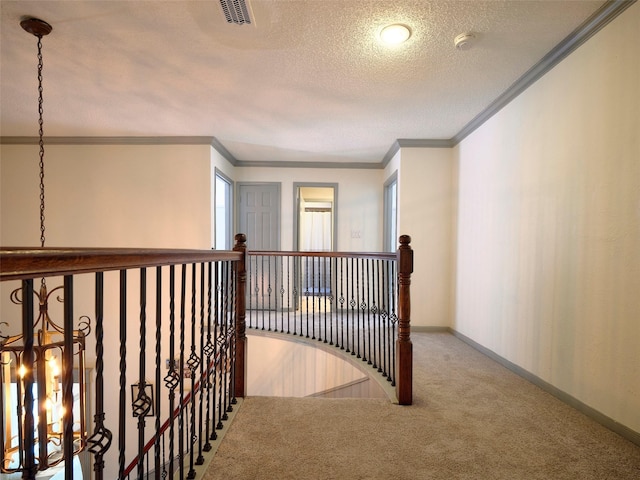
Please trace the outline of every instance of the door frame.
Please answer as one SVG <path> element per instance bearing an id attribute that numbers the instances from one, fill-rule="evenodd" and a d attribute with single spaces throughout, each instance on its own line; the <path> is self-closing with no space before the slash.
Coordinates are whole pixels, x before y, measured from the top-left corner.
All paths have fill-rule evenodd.
<path id="1" fill-rule="evenodd" d="M 300 188 L 308 187 L 321 188 L 333 188 L 332 221 L 332 251 L 338 251 L 338 237 L 337 233 L 338 227 L 338 183 L 316 182 L 293 182 L 293 189 L 293 251 L 299 251 L 299 238 L 300 234 L 299 229 L 300 201 Z"/>

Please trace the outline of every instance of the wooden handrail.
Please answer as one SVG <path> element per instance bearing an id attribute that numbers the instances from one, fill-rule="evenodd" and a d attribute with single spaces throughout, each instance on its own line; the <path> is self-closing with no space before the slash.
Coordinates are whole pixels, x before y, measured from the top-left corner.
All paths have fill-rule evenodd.
<path id="1" fill-rule="evenodd" d="M 69 275 L 126 269 L 216 261 L 238 261 L 242 256 L 241 252 L 210 250 L 176 249 L 143 249 L 121 248 L 42 248 L 0 247 L 0 281 L 15 280 L 55 276 Z"/>
<path id="2" fill-rule="evenodd" d="M 307 257 L 311 256 L 315 257 L 336 258 L 357 258 L 366 259 L 389 260 L 396 260 L 397 256 L 396 252 L 381 253 L 379 252 L 348 252 L 326 251 L 256 251 L 252 250 L 247 252 L 249 256 L 277 256 Z"/>

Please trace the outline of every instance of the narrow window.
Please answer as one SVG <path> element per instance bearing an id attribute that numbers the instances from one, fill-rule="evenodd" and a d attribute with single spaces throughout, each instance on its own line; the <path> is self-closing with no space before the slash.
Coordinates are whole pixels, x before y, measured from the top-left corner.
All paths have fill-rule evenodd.
<path id="1" fill-rule="evenodd" d="M 232 196 L 232 181 L 222 173 L 216 169 L 214 193 L 215 199 L 214 248 L 220 250 L 228 250 L 232 248 L 233 211 Z"/>
<path id="2" fill-rule="evenodd" d="M 384 227 L 383 240 L 383 247 L 385 251 L 396 251 L 398 242 L 397 225 L 397 171 L 384 183 L 384 219 L 383 223 Z"/>

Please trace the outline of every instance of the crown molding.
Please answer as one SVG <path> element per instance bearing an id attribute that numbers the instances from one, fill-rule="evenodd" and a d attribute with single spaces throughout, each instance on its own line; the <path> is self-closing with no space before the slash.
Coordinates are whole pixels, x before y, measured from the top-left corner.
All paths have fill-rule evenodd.
<path id="1" fill-rule="evenodd" d="M 277 168 L 319 168 L 342 169 L 379 169 L 383 168 L 382 164 L 378 162 L 327 162 L 295 161 L 237 161 L 236 167 L 254 167 Z"/>
<path id="2" fill-rule="evenodd" d="M 219 140 L 215 137 L 211 137 L 212 139 L 210 143 L 211 146 L 230 163 L 234 166 L 238 166 L 238 161 L 234 155 L 229 152 Z"/>
<path id="3" fill-rule="evenodd" d="M 451 140 L 453 146 L 457 145 L 465 138 L 482 125 L 494 115 L 523 92 L 584 43 L 625 10 L 638 0 L 609 0 L 591 16 L 548 53 L 544 57 L 517 80 L 485 109 L 460 130 Z"/>

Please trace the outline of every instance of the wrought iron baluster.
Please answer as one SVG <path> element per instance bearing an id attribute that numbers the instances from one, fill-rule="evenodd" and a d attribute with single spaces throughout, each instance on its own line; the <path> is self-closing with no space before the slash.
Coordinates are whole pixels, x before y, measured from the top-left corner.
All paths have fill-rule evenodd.
<path id="1" fill-rule="evenodd" d="M 140 351 L 139 358 L 139 374 L 137 398 L 133 402 L 132 406 L 134 413 L 138 418 L 138 451 L 137 456 L 138 460 L 137 469 L 139 478 L 142 478 L 144 471 L 144 450 L 145 416 L 149 409 L 149 399 L 146 395 L 145 370 L 146 342 L 146 268 L 140 268 L 140 313 L 139 313 L 140 327 L 139 336 L 140 334 L 139 347 Z"/>
<path id="2" fill-rule="evenodd" d="M 121 270 L 119 280 L 120 297 L 119 306 L 120 351 L 119 408 L 119 478 L 122 478 L 125 470 L 125 447 L 126 431 L 125 422 L 126 400 L 126 331 L 127 311 L 126 307 L 127 301 L 127 274 L 126 270 Z"/>
<path id="3" fill-rule="evenodd" d="M 104 405 L 104 379 L 103 375 L 104 367 L 104 344 L 103 346 L 104 334 L 103 322 L 104 316 L 104 274 L 101 272 L 97 272 L 95 282 L 95 303 L 96 325 L 96 366 L 95 411 L 94 420 L 95 426 L 93 435 L 87 441 L 89 446 L 89 450 L 94 456 L 94 478 L 97 480 L 103 480 L 104 464 L 103 456 L 110 446 L 112 439 L 112 432 L 105 427 L 104 422 L 105 418 Z"/>
<path id="4" fill-rule="evenodd" d="M 367 331 L 366 338 L 365 352 L 368 356 L 368 359 L 362 358 L 370 365 L 372 365 L 371 354 L 371 306 L 370 293 L 371 289 L 370 282 L 370 259 L 364 259 L 362 284 L 363 282 L 363 301 L 362 305 L 363 315 L 363 326 L 364 324 L 365 312 L 367 325 L 366 330 Z M 364 280 L 366 275 L 366 281 Z M 366 303 L 364 302 L 366 297 Z"/>
<path id="5" fill-rule="evenodd" d="M 227 411 L 229 394 L 228 371 L 227 367 L 230 360 L 229 355 L 229 315 L 230 311 L 229 280 L 229 265 L 225 262 L 223 267 L 224 277 L 223 286 L 224 284 L 224 314 L 223 318 L 224 330 L 224 361 L 221 367 L 221 382 L 223 385 L 223 394 L 222 398 L 223 402 L 222 414 L 221 418 L 225 422 L 228 418 Z"/>
<path id="6" fill-rule="evenodd" d="M 161 398 L 162 394 L 161 385 L 161 351 L 162 311 L 162 268 L 158 266 L 156 269 L 156 321 L 155 352 L 156 356 L 155 361 L 155 412 L 156 416 L 155 421 L 155 434 L 154 457 L 154 471 L 159 472 L 161 467 L 160 458 L 160 438 L 161 416 Z"/>
<path id="7" fill-rule="evenodd" d="M 190 319 L 191 331 L 191 340 L 190 355 L 187 363 L 190 373 L 191 386 L 190 407 L 190 429 L 189 446 L 190 450 L 189 461 L 189 471 L 187 475 L 187 479 L 193 479 L 197 475 L 194 467 L 195 463 L 195 458 L 194 445 L 197 439 L 195 428 L 196 428 L 196 405 L 195 374 L 200 362 L 196 352 L 196 291 L 197 277 L 195 264 L 191 264 L 191 315 Z"/>
<path id="8" fill-rule="evenodd" d="M 372 260 L 373 302 L 372 309 L 374 329 L 374 350 L 373 367 L 378 369 L 379 374 L 382 372 L 382 360 L 380 355 L 381 345 L 380 346 L 381 338 L 380 309 L 379 275 L 380 260 L 376 260 Z"/>
<path id="9" fill-rule="evenodd" d="M 276 313 L 275 331 L 279 331 L 280 333 L 284 333 L 284 292 L 285 294 L 284 281 L 283 258 L 284 257 L 280 256 L 273 260 L 276 262 L 276 284 L 278 284 L 278 277 L 279 275 L 280 284 L 279 282 L 280 287 L 279 291 L 280 295 L 280 301 L 276 303 L 276 312 L 280 311 L 279 312 L 279 323 L 278 320 L 278 314 Z M 278 322 L 280 326 L 278 330 L 278 328 Z"/>
<path id="10" fill-rule="evenodd" d="M 227 332 L 226 325 L 227 306 L 226 293 L 226 265 L 224 262 L 221 267 L 221 297 L 220 299 L 221 303 L 220 318 L 220 329 L 217 341 L 220 350 L 219 355 L 220 360 L 218 366 L 220 376 L 218 398 L 218 422 L 216 426 L 217 429 L 223 429 L 223 415 L 225 410 L 223 389 L 225 388 L 224 373 L 223 367 L 226 362 L 226 350 L 225 341 Z"/>
<path id="11" fill-rule="evenodd" d="M 331 318 L 334 309 L 332 304 L 333 290 L 332 277 L 331 272 L 333 265 L 332 260 L 333 259 L 329 258 L 325 260 L 325 282 L 329 281 L 328 282 L 329 288 L 325 296 L 325 336 L 324 343 L 328 343 L 327 340 L 327 336 L 329 336 L 329 344 L 333 346 L 333 322 Z M 329 322 L 329 331 L 327 335 L 327 322 Z M 329 312 L 328 311 L 331 307 L 331 315 L 328 319 Z M 326 267 L 328 262 L 328 268 Z"/>
<path id="12" fill-rule="evenodd" d="M 198 456 L 195 462 L 196 465 L 202 465 L 204 462 L 203 451 L 202 420 L 203 416 L 204 370 L 204 341 L 204 325 L 205 321 L 204 314 L 204 305 L 205 300 L 204 296 L 205 284 L 205 264 L 200 262 L 200 282 L 198 294 L 200 299 L 199 320 L 200 329 L 199 330 L 199 339 L 198 343 L 200 347 L 199 375 L 198 380 L 200 387 L 198 392 L 192 390 L 193 401 L 197 401 L 195 397 L 199 396 L 198 409 L 198 431 L 197 435 L 198 449 Z"/>
<path id="13" fill-rule="evenodd" d="M 218 326 L 220 319 L 220 311 L 221 305 L 220 298 L 221 294 L 220 273 L 221 263 L 218 261 L 215 265 L 214 279 L 215 289 L 213 326 L 214 330 L 213 337 L 213 359 L 212 386 L 211 384 L 213 409 L 212 414 L 212 431 L 210 437 L 211 441 L 217 439 L 217 434 L 215 426 L 214 428 L 216 412 L 217 374 L 220 358 L 220 352 L 218 340 L 219 338 Z M 251 297 L 250 292 L 248 297 Z"/>
<path id="14" fill-rule="evenodd" d="M 357 317 L 356 328 L 354 334 L 358 336 L 356 337 L 357 343 L 357 358 L 362 358 L 361 343 L 363 339 L 362 337 L 363 321 L 364 321 L 362 313 L 361 289 L 360 280 L 362 274 L 361 269 L 362 260 L 357 258 L 356 263 L 356 293 L 357 303 L 356 301 L 357 309 Z M 363 360 L 367 360 L 364 357 Z"/>
<path id="15" fill-rule="evenodd" d="M 386 377 L 389 381 L 389 374 L 388 376 L 390 360 L 388 354 L 389 356 L 389 344 L 390 334 L 388 318 L 389 298 L 388 284 L 389 280 L 389 261 L 384 261 L 382 265 L 382 281 L 381 285 L 382 291 L 382 309 L 381 313 L 383 326 L 383 346 L 382 355 L 384 360 L 383 377 Z"/>
<path id="16" fill-rule="evenodd" d="M 271 326 L 271 322 L 272 316 L 271 317 L 272 305 L 272 287 L 271 283 L 272 275 L 271 268 L 272 262 L 270 257 L 267 257 L 267 291 L 268 307 L 267 311 L 268 321 L 268 331 L 272 330 Z"/>
<path id="17" fill-rule="evenodd" d="M 309 259 L 308 255 L 305 259 L 305 283 L 304 287 L 305 291 L 305 307 L 306 329 L 306 338 L 310 338 L 309 331 L 310 333 L 309 314 L 309 276 L 310 272 L 309 263 Z M 302 330 L 301 333 L 302 336 Z"/>
<path id="18" fill-rule="evenodd" d="M 345 349 L 344 331 L 344 320 L 346 313 L 344 309 L 345 300 L 344 291 L 345 276 L 344 271 L 345 258 L 339 258 L 340 266 L 340 272 L 339 279 L 338 283 L 340 287 L 339 307 L 340 313 L 339 317 L 340 319 L 340 349 L 343 350 Z"/>
<path id="19" fill-rule="evenodd" d="M 297 335 L 298 321 L 298 310 L 300 306 L 299 295 L 300 289 L 298 288 L 299 284 L 299 278 L 301 273 L 300 268 L 300 258 L 295 256 L 293 260 L 294 266 L 294 273 L 292 281 L 293 289 L 293 301 L 294 303 L 293 308 L 294 316 L 293 320 L 294 326 L 293 336 Z"/>
<path id="20" fill-rule="evenodd" d="M 212 304 L 212 274 L 213 264 L 209 261 L 207 275 L 207 326 L 206 330 L 207 334 L 204 352 L 206 356 L 206 366 L 207 364 L 206 378 L 201 378 L 203 392 L 206 392 L 206 406 L 205 427 L 206 425 L 205 438 L 206 443 L 203 448 L 204 451 L 211 451 L 212 447 L 210 441 L 210 427 L 212 423 L 211 418 L 211 377 L 213 369 L 212 357 L 213 353 L 213 347 L 211 339 L 211 326 Z"/>
<path id="21" fill-rule="evenodd" d="M 73 413 L 73 361 L 74 353 L 73 349 L 74 345 L 73 338 L 74 330 L 73 321 L 74 279 L 72 275 L 66 275 L 63 280 L 64 288 L 64 349 L 62 357 L 62 402 L 64 410 L 63 419 L 63 447 L 65 463 L 65 480 L 73 480 L 73 456 L 74 452 Z"/>
<path id="22" fill-rule="evenodd" d="M 169 465 L 168 476 L 173 479 L 174 471 L 174 462 L 175 452 L 174 439 L 175 417 L 175 390 L 179 385 L 180 380 L 176 370 L 175 347 L 175 266 L 171 264 L 169 272 L 169 318 L 170 322 L 169 329 L 170 338 L 169 339 L 169 371 L 165 379 L 165 384 L 169 390 L 169 409 L 170 415 L 169 438 Z"/>
<path id="23" fill-rule="evenodd" d="M 291 334 L 290 327 L 291 300 L 292 290 L 290 280 L 290 261 L 291 257 L 287 255 L 287 270 L 286 268 L 287 276 L 287 320 L 287 334 Z"/>
<path id="24" fill-rule="evenodd" d="M 347 311 L 347 321 L 346 325 L 347 329 L 347 348 L 346 352 L 349 352 L 355 356 L 355 341 L 353 335 L 354 329 L 353 324 L 355 320 L 354 306 L 355 308 L 354 289 L 355 284 L 354 277 L 354 259 L 352 258 L 347 261 L 347 297 L 350 297 L 349 304 Z M 351 329 L 351 342 L 349 339 L 349 332 Z"/>
<path id="25" fill-rule="evenodd" d="M 179 465 L 178 469 L 181 480 L 183 480 L 185 465 L 184 459 L 186 450 L 185 445 L 185 436 L 187 432 L 185 428 L 184 384 L 185 360 L 186 313 L 186 283 L 187 265 L 182 263 L 181 268 L 180 319 L 180 343 L 179 354 L 180 358 L 179 375 L 179 390 L 180 394 L 179 403 Z"/>
<path id="26" fill-rule="evenodd" d="M 265 310 L 266 312 L 265 303 L 265 290 L 264 285 L 265 287 L 264 270 L 264 256 L 262 255 L 258 258 L 260 258 L 260 281 L 261 289 L 260 287 L 261 308 L 262 330 L 266 330 L 265 323 L 266 325 L 265 318 Z"/>

